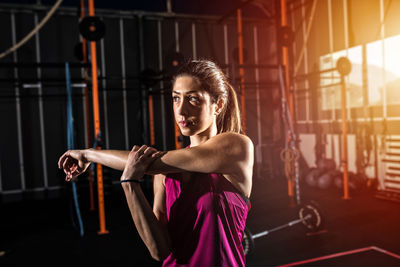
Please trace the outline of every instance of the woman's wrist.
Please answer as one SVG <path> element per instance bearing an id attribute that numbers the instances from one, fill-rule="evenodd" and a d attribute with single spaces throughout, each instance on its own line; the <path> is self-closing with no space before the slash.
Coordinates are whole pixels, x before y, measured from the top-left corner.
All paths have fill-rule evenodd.
<path id="1" fill-rule="evenodd" d="M 89 148 L 88 149 L 84 149 L 83 152 L 83 156 L 85 161 L 90 162 L 92 162 L 91 157 L 91 152 L 95 149 Z"/>
<path id="2" fill-rule="evenodd" d="M 123 183 L 137 183 L 139 184 L 143 182 L 145 180 L 141 179 L 121 179 L 120 181 L 121 185 Z"/>
<path id="3" fill-rule="evenodd" d="M 134 181 L 127 182 L 123 182 L 121 181 L 126 181 L 130 179 L 125 179 L 127 180 L 121 180 L 120 183 L 123 189 L 128 190 L 130 191 L 135 189 L 136 190 L 140 189 L 141 187 L 139 180 L 137 181 L 139 182 L 132 182 Z"/>

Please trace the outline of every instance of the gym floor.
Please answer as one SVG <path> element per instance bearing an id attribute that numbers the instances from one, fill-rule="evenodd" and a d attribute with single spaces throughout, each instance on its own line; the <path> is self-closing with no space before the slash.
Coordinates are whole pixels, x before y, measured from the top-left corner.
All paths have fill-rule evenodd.
<path id="1" fill-rule="evenodd" d="M 86 191 L 80 190 L 80 202 L 85 228 L 85 235 L 81 238 L 70 216 L 73 212 L 71 199 L 65 198 L 26 201 L 15 203 L 3 203 L 0 224 L 0 249 L 6 253 L 0 257 L 0 266 L 24 266 L 28 265 L 57 266 L 162 266 L 152 259 L 137 234 L 130 217 L 122 191 L 116 185 L 107 189 L 105 197 L 108 235 L 98 235 L 98 212 L 88 212 Z M 255 250 L 247 257 L 247 266 L 277 266 L 303 262 L 305 266 L 400 266 L 400 230 L 400 203 L 377 199 L 374 192 L 353 193 L 350 200 L 343 200 L 341 191 L 333 189 L 323 190 L 302 185 L 301 196 L 304 202 L 311 200 L 317 201 L 323 213 L 324 223 L 323 231 L 313 234 L 307 234 L 305 228 L 300 224 L 274 232 L 255 240 Z M 297 215 L 297 207 L 291 207 L 286 190 L 286 179 L 255 180 L 252 198 L 252 208 L 248 217 L 247 225 L 253 234 L 282 225 L 295 219 Z"/>

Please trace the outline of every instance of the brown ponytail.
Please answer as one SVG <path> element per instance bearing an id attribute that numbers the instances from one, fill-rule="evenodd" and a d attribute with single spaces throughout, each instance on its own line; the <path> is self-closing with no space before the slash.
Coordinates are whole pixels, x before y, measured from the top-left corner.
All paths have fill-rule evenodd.
<path id="1" fill-rule="evenodd" d="M 222 110 L 217 117 L 217 129 L 218 133 L 229 132 L 241 133 L 241 123 L 240 112 L 236 92 L 228 81 L 227 78 L 220 68 L 213 62 L 209 60 L 191 60 L 183 65 L 174 78 L 173 83 L 175 83 L 176 79 L 179 77 L 187 75 L 195 78 L 200 82 L 202 89 L 206 90 L 211 96 L 213 103 L 217 103 L 218 100 L 222 98 L 225 100 L 225 104 Z"/>
<path id="2" fill-rule="evenodd" d="M 241 133 L 241 120 L 239 107 L 236 92 L 228 81 L 226 80 L 225 85 L 227 92 L 227 101 L 226 99 L 225 107 L 222 112 L 218 115 L 217 120 L 217 127 L 218 133 L 228 132 L 232 132 Z"/>

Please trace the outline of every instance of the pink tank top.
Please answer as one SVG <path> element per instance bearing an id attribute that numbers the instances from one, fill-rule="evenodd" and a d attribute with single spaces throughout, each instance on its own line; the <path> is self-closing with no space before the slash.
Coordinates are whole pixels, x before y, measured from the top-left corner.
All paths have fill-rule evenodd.
<path id="1" fill-rule="evenodd" d="M 245 257 L 242 245 L 246 220 L 249 208 L 246 202 L 246 198 L 242 197 L 229 181 L 220 174 L 212 174 L 196 173 L 189 183 L 182 184 L 182 177 L 178 174 L 170 174 L 165 178 L 167 216 L 172 248 L 172 253 L 163 261 L 163 266 L 245 266 Z"/>

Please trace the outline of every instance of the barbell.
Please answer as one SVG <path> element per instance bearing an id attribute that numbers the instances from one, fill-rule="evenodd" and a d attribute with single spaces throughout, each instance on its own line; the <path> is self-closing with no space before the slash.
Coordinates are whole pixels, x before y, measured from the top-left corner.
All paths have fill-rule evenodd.
<path id="1" fill-rule="evenodd" d="M 285 224 L 276 227 L 253 235 L 247 226 L 244 231 L 244 235 L 242 243 L 245 255 L 251 254 L 254 249 L 255 243 L 254 245 L 254 240 L 261 237 L 265 236 L 273 232 L 302 223 L 308 232 L 316 232 L 320 230 L 323 226 L 324 220 L 322 213 L 316 202 L 312 201 L 310 202 L 299 206 L 298 213 L 298 218 Z"/>

